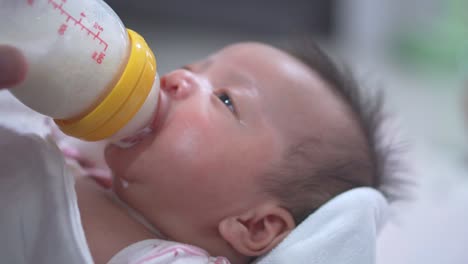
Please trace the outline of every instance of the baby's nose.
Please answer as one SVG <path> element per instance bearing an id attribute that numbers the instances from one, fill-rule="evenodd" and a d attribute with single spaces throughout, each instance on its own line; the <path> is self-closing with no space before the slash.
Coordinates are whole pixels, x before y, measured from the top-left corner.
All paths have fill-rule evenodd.
<path id="1" fill-rule="evenodd" d="M 162 77 L 160 83 L 162 91 L 163 89 L 171 98 L 175 99 L 180 100 L 184 99 L 188 97 L 192 94 L 198 89 L 200 85 L 193 73 L 189 71 L 183 69 L 179 69 L 172 72 Z"/>

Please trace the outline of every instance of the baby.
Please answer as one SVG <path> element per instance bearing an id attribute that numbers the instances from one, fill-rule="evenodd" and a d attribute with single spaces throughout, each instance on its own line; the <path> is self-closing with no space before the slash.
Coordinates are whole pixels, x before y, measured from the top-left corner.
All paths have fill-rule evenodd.
<path id="1" fill-rule="evenodd" d="M 278 245 L 298 224 L 331 198 L 347 190 L 360 186 L 378 187 L 380 183 L 380 155 L 374 141 L 378 111 L 361 109 L 355 82 L 335 66 L 329 58 L 316 47 L 309 47 L 305 56 L 295 55 L 260 43 L 240 43 L 228 46 L 203 60 L 190 64 L 161 77 L 161 89 L 156 131 L 131 148 L 125 149 L 110 145 L 105 148 L 105 158 L 113 176 L 112 191 L 106 190 L 89 178 L 77 178 L 75 186 L 82 226 L 93 260 L 97 263 L 105 263 L 112 259 L 116 263 L 125 255 L 128 262 L 145 259 L 151 263 L 193 263 L 189 262 L 157 262 L 157 255 L 146 249 L 139 254 L 135 243 L 148 240 L 151 249 L 165 246 L 168 240 L 184 244 L 173 258 L 181 257 L 206 255 L 206 263 L 249 263 Z M 26 71 L 20 54 L 7 47 L 0 47 L 0 87 L 12 86 L 22 80 Z M 6 58 L 10 58 L 8 75 L 4 71 Z"/>

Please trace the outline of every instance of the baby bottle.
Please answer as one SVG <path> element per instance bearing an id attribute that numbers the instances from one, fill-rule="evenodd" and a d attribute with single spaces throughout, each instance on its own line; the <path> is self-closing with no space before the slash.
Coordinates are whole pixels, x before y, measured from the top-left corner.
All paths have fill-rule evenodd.
<path id="1" fill-rule="evenodd" d="M 156 61 L 152 52 L 142 37 L 134 31 L 126 29 L 119 18 L 109 6 L 101 0 L 0 0 L 0 44 L 8 44 L 16 47 L 22 51 L 28 63 L 28 73 L 25 81 L 10 92 L 25 105 L 42 114 L 52 117 L 63 132 L 71 136 L 89 141 L 96 141 L 106 139 L 123 145 L 150 131 L 153 118 L 157 108 L 159 89 L 159 82 L 156 71 Z"/>

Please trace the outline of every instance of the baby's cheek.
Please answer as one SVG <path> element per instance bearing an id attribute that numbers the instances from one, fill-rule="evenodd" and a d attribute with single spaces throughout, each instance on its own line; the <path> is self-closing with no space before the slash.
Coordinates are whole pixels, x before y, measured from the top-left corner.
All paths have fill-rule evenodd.
<path id="1" fill-rule="evenodd" d="M 154 157 L 156 163 L 161 164 L 167 169 L 177 175 L 184 175 L 189 174 L 196 175 L 201 174 L 212 169 L 209 167 L 221 157 L 214 155 L 216 150 L 221 144 L 219 137 L 217 136 L 216 129 L 208 124 L 200 122 L 195 123 L 187 122 L 183 125 L 173 126 L 170 130 L 166 130 L 164 135 L 156 139 L 159 144 L 155 144 L 153 150 L 155 153 Z"/>
<path id="2" fill-rule="evenodd" d="M 189 163 L 193 162 L 198 159 L 211 147 L 208 143 L 210 143 L 206 138 L 210 136 L 208 131 L 204 132 L 196 127 L 186 126 L 179 131 L 181 132 L 177 134 L 177 138 L 175 138 L 169 142 L 167 142 L 170 146 L 176 159 Z"/>

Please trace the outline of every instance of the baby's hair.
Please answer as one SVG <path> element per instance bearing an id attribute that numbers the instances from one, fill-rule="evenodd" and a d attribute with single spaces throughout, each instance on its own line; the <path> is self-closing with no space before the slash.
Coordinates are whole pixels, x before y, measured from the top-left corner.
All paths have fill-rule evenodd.
<path id="1" fill-rule="evenodd" d="M 383 110 L 383 95 L 381 91 L 365 91 L 361 88 L 348 67 L 340 67 L 312 41 L 308 41 L 292 49 L 285 49 L 289 54 L 298 59 L 319 76 L 348 109 L 356 127 L 355 132 L 349 131 L 330 131 L 333 136 L 329 136 L 325 139 L 314 137 L 302 139 L 292 146 L 286 154 L 282 164 L 275 165 L 272 170 L 266 176 L 265 186 L 268 193 L 279 200 L 282 205 L 291 212 L 297 225 L 322 205 L 335 196 L 349 189 L 364 186 L 372 187 L 380 190 L 391 200 L 395 199 L 390 188 L 381 187 L 388 185 L 389 174 L 393 174 L 394 170 L 398 168 L 398 160 L 394 158 L 395 148 L 383 140 L 382 129 L 385 118 Z"/>

